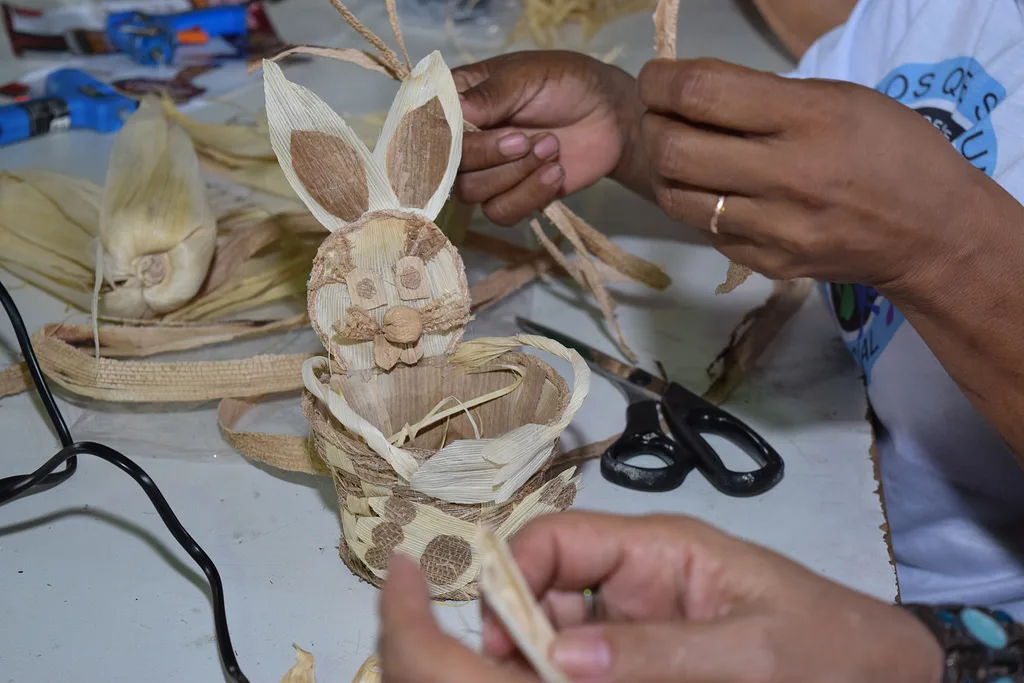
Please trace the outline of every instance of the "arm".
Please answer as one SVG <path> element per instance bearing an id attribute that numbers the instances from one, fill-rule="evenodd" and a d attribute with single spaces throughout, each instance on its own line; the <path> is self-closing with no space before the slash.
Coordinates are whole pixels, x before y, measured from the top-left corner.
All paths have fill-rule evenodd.
<path id="1" fill-rule="evenodd" d="M 753 3 L 771 29 L 797 59 L 801 58 L 810 46 L 819 38 L 827 32 L 842 24 L 848 19 L 858 0 L 753 0 Z"/>
<path id="2" fill-rule="evenodd" d="M 999 433 L 1024 465 L 1024 331 L 1024 288 L 1020 287 L 1024 252 L 1024 206 L 990 178 L 978 172 L 964 193 L 963 212 L 948 218 L 960 239 L 950 241 L 930 265 L 914 273 L 903 286 L 886 293 L 927 343 L 932 352 L 976 408 Z"/>

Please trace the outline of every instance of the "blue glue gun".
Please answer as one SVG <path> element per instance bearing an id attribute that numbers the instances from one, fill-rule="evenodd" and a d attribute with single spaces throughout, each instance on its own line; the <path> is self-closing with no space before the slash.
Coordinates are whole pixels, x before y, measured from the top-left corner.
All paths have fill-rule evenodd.
<path id="1" fill-rule="evenodd" d="M 88 129 L 103 133 L 113 132 L 120 129 L 124 121 L 138 106 L 138 102 L 119 93 L 108 85 L 81 71 L 74 69 L 61 69 L 51 73 L 45 80 L 45 96 L 23 102 L 0 107 L 0 145 L 7 145 L 45 134 L 53 130 L 74 129 Z"/>
<path id="2" fill-rule="evenodd" d="M 148 65 L 172 64 L 176 50 L 180 45 L 204 43 L 215 37 L 240 36 L 248 33 L 248 5 L 229 4 L 188 11 L 174 14 L 150 15 L 135 11 L 118 12 L 108 15 L 105 33 L 107 42 L 118 51 L 126 54 L 139 64 Z"/>

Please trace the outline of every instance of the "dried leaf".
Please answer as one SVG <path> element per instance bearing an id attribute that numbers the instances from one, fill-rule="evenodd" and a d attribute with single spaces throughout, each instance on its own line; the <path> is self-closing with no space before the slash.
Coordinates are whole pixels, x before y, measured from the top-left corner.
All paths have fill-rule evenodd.
<path id="1" fill-rule="evenodd" d="M 548 653 L 555 639 L 555 631 L 535 599 L 505 543 L 489 530 L 481 526 L 478 530 L 476 540 L 477 550 L 481 557 L 480 585 L 483 599 L 498 617 L 516 645 L 544 683 L 568 683 L 569 679 L 549 660 Z"/>
<path id="2" fill-rule="evenodd" d="M 655 36 L 655 50 L 657 58 L 668 59 L 674 59 L 678 56 L 676 47 L 679 0 L 659 0 L 654 14 Z"/>
<path id="3" fill-rule="evenodd" d="M 297 663 L 285 674 L 280 683 L 316 683 L 314 656 L 293 644 L 296 653 Z"/>
<path id="4" fill-rule="evenodd" d="M 295 46 L 286 49 L 270 58 L 273 62 L 278 62 L 294 54 L 305 54 L 333 59 L 354 64 L 366 69 L 380 73 L 397 80 L 398 76 L 382 59 L 365 51 L 352 48 L 344 48 L 309 46 Z M 250 68 L 250 72 L 254 72 L 263 65 L 259 63 Z"/>
<path id="5" fill-rule="evenodd" d="M 773 286 L 773 292 L 762 305 L 746 314 L 734 331 L 727 346 L 716 358 L 707 371 L 715 380 L 705 394 L 705 398 L 715 404 L 724 403 L 755 366 L 756 362 L 786 324 L 800 308 L 813 287 L 813 281 L 808 278 L 786 281 L 776 281 Z"/>
<path id="6" fill-rule="evenodd" d="M 752 273 L 751 269 L 745 266 L 730 261 L 725 281 L 716 288 L 716 294 L 724 294 L 729 293 L 734 290 L 746 281 Z"/>
<path id="7" fill-rule="evenodd" d="M 186 131 L 165 116 L 160 100 L 146 97 L 115 137 L 101 206 L 100 235 L 103 247 L 102 277 L 114 288 L 103 297 L 104 308 L 108 313 L 133 318 L 147 318 L 176 309 L 194 297 L 204 282 L 215 250 L 216 222 L 208 202 L 196 152 Z"/>

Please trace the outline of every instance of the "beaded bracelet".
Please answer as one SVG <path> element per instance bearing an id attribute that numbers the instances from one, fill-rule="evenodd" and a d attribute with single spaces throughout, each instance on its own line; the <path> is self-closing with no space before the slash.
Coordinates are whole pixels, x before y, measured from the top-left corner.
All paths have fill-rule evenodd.
<path id="1" fill-rule="evenodd" d="M 923 622 L 935 636 L 945 652 L 945 666 L 943 683 L 1024 683 L 1024 624 L 1016 623 L 1006 612 L 959 605 L 925 605 L 912 604 L 901 606 Z"/>

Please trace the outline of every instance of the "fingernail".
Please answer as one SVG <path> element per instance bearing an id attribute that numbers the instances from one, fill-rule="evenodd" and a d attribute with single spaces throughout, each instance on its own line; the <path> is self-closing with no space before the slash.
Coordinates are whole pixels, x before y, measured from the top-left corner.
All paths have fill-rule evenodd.
<path id="1" fill-rule="evenodd" d="M 553 135 L 546 135 L 534 145 L 533 150 L 538 159 L 545 160 L 551 158 L 557 154 L 559 146 L 557 138 Z"/>
<path id="2" fill-rule="evenodd" d="M 517 158 L 526 154 L 529 148 L 529 142 L 525 135 L 517 133 L 504 136 L 498 140 L 498 150 L 505 156 L 511 158 Z"/>
<path id="3" fill-rule="evenodd" d="M 541 183 L 547 186 L 552 186 L 560 183 L 564 176 L 564 170 L 559 164 L 553 164 L 543 171 L 540 177 Z"/>
<path id="4" fill-rule="evenodd" d="M 611 666 L 611 650 L 606 640 L 600 633 L 568 633 L 560 635 L 553 645 L 551 655 L 555 664 L 567 674 L 575 678 L 586 677 L 597 677 L 607 672 Z"/>

